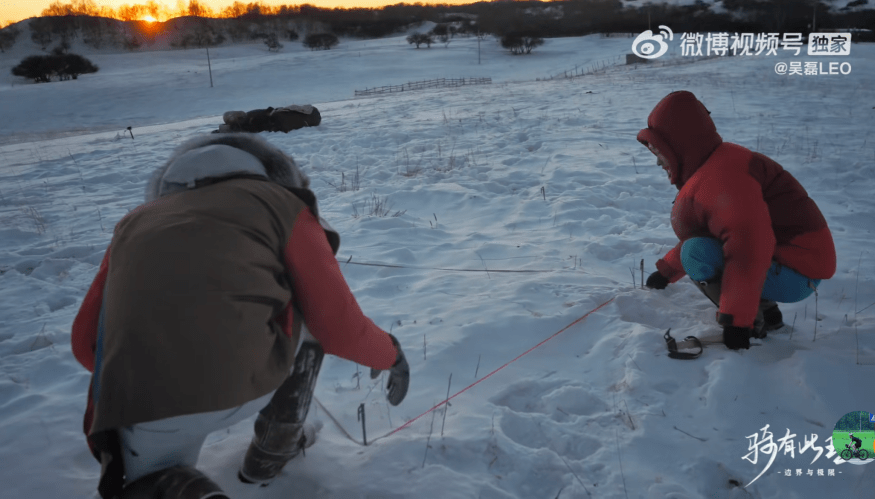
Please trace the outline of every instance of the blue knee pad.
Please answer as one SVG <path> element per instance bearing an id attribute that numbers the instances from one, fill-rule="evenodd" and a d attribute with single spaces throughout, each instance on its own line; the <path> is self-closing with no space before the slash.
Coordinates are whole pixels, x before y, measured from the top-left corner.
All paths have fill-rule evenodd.
<path id="1" fill-rule="evenodd" d="M 707 237 L 699 237 L 686 240 L 681 249 L 681 261 L 685 271 L 691 278 L 697 281 L 706 281 L 714 278 L 721 274 L 725 264 L 723 254 L 722 245 L 718 239 Z M 762 292 L 761 298 L 784 303 L 792 303 L 802 301 L 813 293 L 822 280 L 811 279 L 790 268 L 773 261 L 768 271 Z"/>

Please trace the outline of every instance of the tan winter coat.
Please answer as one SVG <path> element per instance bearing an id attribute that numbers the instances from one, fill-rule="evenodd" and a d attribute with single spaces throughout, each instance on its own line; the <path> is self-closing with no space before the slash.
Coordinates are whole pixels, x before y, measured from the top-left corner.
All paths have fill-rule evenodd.
<path id="1" fill-rule="evenodd" d="M 302 314 L 295 313 L 290 338 L 281 327 L 293 295 L 280 257 L 305 203 L 288 190 L 270 182 L 251 179 L 235 179 L 165 196 L 144 206 L 121 221 L 114 234 L 104 295 L 105 330 L 113 332 L 104 337 L 102 363 L 92 432 L 178 415 L 231 408 L 271 392 L 283 382 L 293 365 Z"/>

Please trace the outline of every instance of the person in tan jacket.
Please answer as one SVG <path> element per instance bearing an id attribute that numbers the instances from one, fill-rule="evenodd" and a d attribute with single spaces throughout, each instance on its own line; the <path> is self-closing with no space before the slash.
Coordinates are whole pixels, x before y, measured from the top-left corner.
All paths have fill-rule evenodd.
<path id="1" fill-rule="evenodd" d="M 315 432 L 304 424 L 324 353 L 332 354 L 378 370 L 388 370 L 388 401 L 396 406 L 406 397 L 410 369 L 397 339 L 379 328 L 363 314 L 341 273 L 336 258 L 340 237 L 320 216 L 308 178 L 286 154 L 259 137 L 247 134 L 221 134 L 197 137 L 181 145 L 164 165 L 155 171 L 146 189 L 146 203 L 129 212 L 116 226 L 112 240 L 72 327 L 72 348 L 77 360 L 93 374 L 83 426 L 89 447 L 102 466 L 99 490 L 101 497 L 187 499 L 227 497 L 214 482 L 194 468 L 206 435 L 257 414 L 254 437 L 239 473 L 241 481 L 266 484 L 313 439 Z"/>

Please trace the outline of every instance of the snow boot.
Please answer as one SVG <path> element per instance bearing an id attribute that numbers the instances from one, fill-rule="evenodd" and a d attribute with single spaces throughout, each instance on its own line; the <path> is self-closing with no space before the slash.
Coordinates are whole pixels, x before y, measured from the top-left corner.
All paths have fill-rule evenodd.
<path id="1" fill-rule="evenodd" d="M 760 309 L 763 313 L 764 323 L 763 331 L 770 331 L 778 329 L 784 326 L 782 314 L 776 302 L 769 300 L 762 299 L 760 303 Z"/>
<path id="2" fill-rule="evenodd" d="M 194 468 L 186 466 L 176 466 L 158 471 L 145 476 L 125 486 L 118 499 L 230 499 L 219 486 L 204 474 Z"/>
<path id="3" fill-rule="evenodd" d="M 316 435 L 316 429 L 314 425 L 307 423 L 283 423 L 269 420 L 260 414 L 255 422 L 256 435 L 247 451 L 243 465 L 238 473 L 238 479 L 243 483 L 267 486 L 289 461 L 315 443 Z"/>
<path id="4" fill-rule="evenodd" d="M 255 423 L 255 435 L 245 456 L 243 465 L 238 474 L 238 478 L 245 483 L 257 483 L 263 486 L 268 485 L 287 463 L 312 444 L 315 438 L 315 427 L 304 424 L 312 398 L 316 381 L 324 354 L 322 347 L 318 342 L 304 340 L 297 355 L 294 369 L 292 373 L 274 394 L 269 404 L 259 414 Z"/>
<path id="5" fill-rule="evenodd" d="M 752 337 L 760 339 L 766 337 L 767 331 L 781 327 L 783 325 L 781 315 L 776 302 L 765 300 L 760 300 L 759 308 L 755 319 L 752 333 Z M 721 275 L 708 281 L 693 281 L 701 292 L 707 297 L 719 308 L 721 292 Z M 772 322 L 777 318 L 778 325 L 770 329 L 766 328 L 767 322 L 764 315 L 764 309 L 769 309 Z M 719 313 L 718 315 L 718 323 L 720 323 Z"/>

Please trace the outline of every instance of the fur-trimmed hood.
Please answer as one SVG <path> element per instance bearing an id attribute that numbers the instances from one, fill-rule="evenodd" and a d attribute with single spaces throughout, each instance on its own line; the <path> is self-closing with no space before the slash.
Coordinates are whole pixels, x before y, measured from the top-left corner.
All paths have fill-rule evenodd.
<path id="1" fill-rule="evenodd" d="M 166 162 L 154 171 L 146 186 L 145 197 L 146 204 L 167 195 L 235 178 L 262 178 L 286 188 L 306 203 L 325 231 L 332 249 L 336 255 L 340 241 L 339 235 L 319 214 L 315 194 L 309 189 L 310 180 L 289 155 L 259 136 L 246 133 L 229 133 L 198 136 L 180 145 Z"/>
<path id="2" fill-rule="evenodd" d="M 309 189 L 310 182 L 291 157 L 259 136 L 245 133 L 233 133 L 231 134 L 212 134 L 196 137 L 184 143 L 176 149 L 171 157 L 153 173 L 146 187 L 145 201 L 149 202 L 165 195 L 186 190 L 232 177 L 245 176 L 260 176 L 289 189 Z"/>

